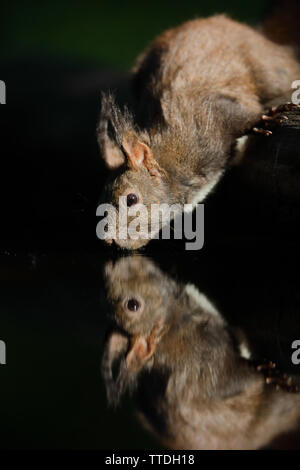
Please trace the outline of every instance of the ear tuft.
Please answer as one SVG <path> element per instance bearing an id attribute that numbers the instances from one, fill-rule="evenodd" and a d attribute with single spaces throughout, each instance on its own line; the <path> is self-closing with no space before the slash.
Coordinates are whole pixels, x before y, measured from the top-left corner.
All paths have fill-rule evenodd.
<path id="1" fill-rule="evenodd" d="M 121 148 L 121 144 L 124 132 L 125 132 L 132 128 L 133 124 L 132 117 L 126 107 L 123 114 L 120 109 L 116 104 L 114 98 L 111 94 L 104 94 L 103 92 L 102 97 L 101 110 L 99 122 L 97 130 L 97 138 L 101 153 L 105 163 L 109 169 L 116 169 L 125 163 L 125 156 Z"/>
<path id="2" fill-rule="evenodd" d="M 102 360 L 102 364 L 101 368 L 102 374 L 106 388 L 108 402 L 112 405 L 117 405 L 123 390 L 121 388 L 118 380 L 120 377 L 122 369 L 124 369 L 125 355 L 129 342 L 127 336 L 117 330 L 113 330 L 108 334 L 105 344 Z M 114 378 L 113 369 L 116 364 L 118 369 L 117 374 L 118 378 Z"/>
<path id="3" fill-rule="evenodd" d="M 132 391 L 136 385 L 139 372 L 147 365 L 155 353 L 157 345 L 169 328 L 160 319 L 153 328 L 149 335 L 140 335 L 132 337 L 131 341 L 123 332 L 116 330 L 111 331 L 106 341 L 102 361 L 102 373 L 106 387 L 108 402 L 112 405 L 117 405 L 121 397 L 127 390 Z M 113 370 L 117 366 L 116 375 L 114 378 Z"/>
<path id="4" fill-rule="evenodd" d="M 150 175 L 159 179 L 164 172 L 155 159 L 150 146 L 144 141 L 147 140 L 147 133 L 137 135 L 135 129 L 132 115 L 125 106 L 123 113 L 116 104 L 114 98 L 111 94 L 104 94 L 103 92 L 100 118 L 97 130 L 97 138 L 103 160 L 109 169 L 116 169 L 123 165 L 127 162 L 130 169 L 137 170 L 143 167 L 147 169 Z"/>

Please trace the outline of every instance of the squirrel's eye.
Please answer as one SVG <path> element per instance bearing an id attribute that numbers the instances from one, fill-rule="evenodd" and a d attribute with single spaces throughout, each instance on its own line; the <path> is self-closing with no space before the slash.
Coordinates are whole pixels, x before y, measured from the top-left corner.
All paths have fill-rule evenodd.
<path id="1" fill-rule="evenodd" d="M 136 312 L 140 307 L 140 303 L 137 299 L 133 298 L 132 298 L 128 300 L 127 305 L 127 309 L 133 312 Z"/>
<path id="2" fill-rule="evenodd" d="M 137 203 L 138 201 L 138 196 L 136 194 L 132 193 L 131 193 L 127 195 L 127 206 L 129 207 Z"/>

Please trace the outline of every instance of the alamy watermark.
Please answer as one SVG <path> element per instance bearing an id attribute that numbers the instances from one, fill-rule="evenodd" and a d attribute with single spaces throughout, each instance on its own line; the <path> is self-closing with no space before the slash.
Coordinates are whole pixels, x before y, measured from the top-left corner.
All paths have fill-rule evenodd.
<path id="1" fill-rule="evenodd" d="M 300 340 L 294 340 L 291 346 L 292 349 L 294 349 L 296 350 L 292 353 L 291 360 L 294 365 L 299 365 L 300 363 Z"/>
<path id="2" fill-rule="evenodd" d="M 4 81 L 0 80 L 0 104 L 6 104 L 6 86 Z"/>
<path id="3" fill-rule="evenodd" d="M 0 340 L 0 365 L 5 365 L 6 363 L 6 343 L 2 340 Z"/>
<path id="4" fill-rule="evenodd" d="M 186 250 L 200 250 L 204 244 L 204 204 L 197 204 L 193 215 L 193 208 L 192 204 L 151 204 L 149 208 L 140 203 L 127 208 L 126 196 L 119 197 L 119 205 L 117 210 L 112 204 L 100 204 L 97 209 L 96 215 L 102 217 L 96 228 L 97 237 L 102 240 L 129 240 L 171 239 L 171 221 L 173 221 L 173 239 L 187 239 L 185 246 Z M 193 221 L 195 221 L 195 229 L 193 229 Z"/>
<path id="5" fill-rule="evenodd" d="M 291 88 L 296 90 L 292 93 L 291 98 L 292 103 L 296 105 L 300 105 L 300 80 L 296 80 L 292 83 Z"/>

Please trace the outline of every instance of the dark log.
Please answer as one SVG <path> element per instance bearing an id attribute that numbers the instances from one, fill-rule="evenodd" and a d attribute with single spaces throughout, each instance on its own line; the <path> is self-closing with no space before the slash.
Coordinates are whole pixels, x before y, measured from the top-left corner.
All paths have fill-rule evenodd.
<path id="1" fill-rule="evenodd" d="M 286 118 L 274 125 L 268 123 L 273 135 L 267 136 L 261 134 L 250 136 L 247 145 L 242 162 L 229 170 L 216 192 L 207 202 L 206 218 L 209 228 L 209 233 L 206 239 L 216 236 L 223 241 L 250 241 L 263 239 L 274 242 L 287 241 L 300 242 L 300 107 L 296 107 L 283 113 Z"/>
<path id="2" fill-rule="evenodd" d="M 291 110 L 281 113 L 282 122 L 270 127 L 272 131 L 272 135 L 268 137 L 263 135 L 253 136 L 249 140 L 243 162 L 241 166 L 241 177 L 248 184 L 253 185 L 260 191 L 273 196 L 277 203 L 290 204 L 300 204 L 300 106 Z"/>

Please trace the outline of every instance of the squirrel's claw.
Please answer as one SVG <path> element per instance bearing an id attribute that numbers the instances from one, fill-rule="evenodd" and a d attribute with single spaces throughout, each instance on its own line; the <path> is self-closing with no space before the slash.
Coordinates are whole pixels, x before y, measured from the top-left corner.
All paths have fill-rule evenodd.
<path id="1" fill-rule="evenodd" d="M 253 133 L 257 134 L 261 134 L 267 136 L 268 136 L 272 135 L 272 131 L 266 129 L 255 127 L 252 128 Z"/>
<path id="2" fill-rule="evenodd" d="M 292 378 L 286 374 L 281 372 L 276 368 L 276 364 L 270 360 L 265 362 L 259 363 L 256 367 L 257 371 L 261 372 L 264 376 L 265 382 L 266 384 L 271 385 L 271 384 L 275 386 L 276 390 L 285 390 L 289 392 L 294 393 L 299 392 L 299 387 L 293 383 Z"/>
<path id="3" fill-rule="evenodd" d="M 257 127 L 252 127 L 252 132 L 256 134 L 261 134 L 267 136 L 272 135 L 272 131 L 268 128 L 270 127 L 274 127 L 279 125 L 288 120 L 288 117 L 284 113 L 292 110 L 300 106 L 292 103 L 287 103 L 276 106 L 269 109 L 262 115 Z M 268 126 L 267 130 L 266 126 Z"/>

